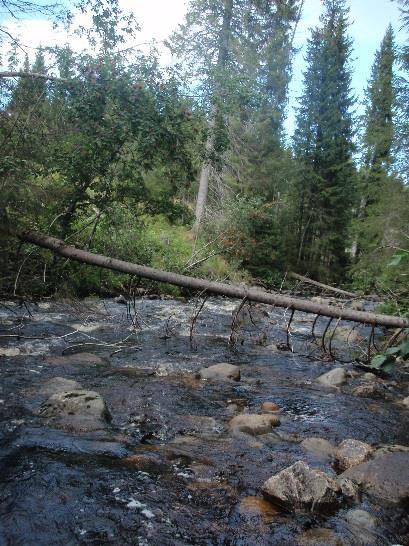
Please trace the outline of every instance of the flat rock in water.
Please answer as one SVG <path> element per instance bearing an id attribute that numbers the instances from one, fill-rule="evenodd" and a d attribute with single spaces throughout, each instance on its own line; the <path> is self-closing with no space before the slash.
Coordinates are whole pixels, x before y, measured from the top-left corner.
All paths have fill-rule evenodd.
<path id="1" fill-rule="evenodd" d="M 61 377 L 54 377 L 41 385 L 38 390 L 40 394 L 47 396 L 51 396 L 54 394 L 60 393 L 66 391 L 82 389 L 81 384 L 74 380 L 68 379 Z"/>
<path id="2" fill-rule="evenodd" d="M 270 522 L 276 517 L 279 512 L 279 509 L 267 501 L 265 499 L 253 496 L 247 496 L 242 499 L 238 508 L 239 513 L 241 518 L 250 520 L 254 520 L 256 518 L 260 518 L 266 522 Z"/>
<path id="3" fill-rule="evenodd" d="M 317 512 L 325 512 L 338 506 L 341 500 L 341 489 L 338 483 L 323 472 L 310 467 L 302 461 L 299 461 L 273 476 L 263 484 L 262 490 L 265 497 L 278 505 L 290 510 L 299 509 Z"/>
<path id="4" fill-rule="evenodd" d="M 13 445 L 19 449 L 42 450 L 57 453 L 104 456 L 116 458 L 123 458 L 130 455 L 129 450 L 122 444 L 116 441 L 95 436 L 83 437 L 73 436 L 61 431 L 57 431 L 46 427 L 38 428 L 27 428 L 23 429 L 20 437 Z"/>
<path id="5" fill-rule="evenodd" d="M 102 397 L 97 392 L 78 389 L 53 394 L 47 401 L 43 403 L 39 411 L 41 416 L 50 418 L 50 422 L 58 428 L 62 428 L 66 430 L 81 431 L 100 430 L 110 419 L 110 415 L 107 407 Z"/>
<path id="6" fill-rule="evenodd" d="M 135 368 L 130 366 L 128 367 L 114 368 L 104 373 L 103 376 L 112 376 L 117 375 L 132 378 L 142 378 L 152 376 L 156 374 L 155 370 L 148 368 Z"/>
<path id="7" fill-rule="evenodd" d="M 344 384 L 347 378 L 345 370 L 342 368 L 335 368 L 318 377 L 316 381 L 322 385 L 328 387 L 338 387 Z"/>
<path id="8" fill-rule="evenodd" d="M 335 448 L 329 441 L 322 438 L 314 437 L 310 437 L 303 440 L 300 444 L 305 450 L 320 459 L 329 459 L 334 456 Z"/>
<path id="9" fill-rule="evenodd" d="M 86 366 L 105 365 L 107 364 L 107 360 L 99 356 L 92 353 L 79 352 L 72 354 L 60 356 L 50 356 L 45 359 L 45 363 L 53 365 L 82 365 Z"/>
<path id="10" fill-rule="evenodd" d="M 199 376 L 201 379 L 212 380 L 227 380 L 227 379 L 239 381 L 240 379 L 240 368 L 234 365 L 226 363 L 220 363 L 206 368 L 202 368 L 199 372 Z"/>
<path id="11" fill-rule="evenodd" d="M 214 418 L 206 416 L 188 415 L 176 415 L 177 422 L 177 426 L 175 427 L 178 433 L 182 433 L 186 434 L 193 433 L 208 433 L 217 432 L 220 428 L 217 422 Z"/>
<path id="12" fill-rule="evenodd" d="M 352 467 L 345 471 L 341 476 L 348 478 L 362 485 L 366 492 L 371 495 L 380 499 L 396 503 L 409 500 L 409 452 L 393 452 L 380 455 L 371 460 Z"/>
<path id="13" fill-rule="evenodd" d="M 345 470 L 351 467 L 361 463 L 367 460 L 373 452 L 373 448 L 369 444 L 353 439 L 347 439 L 339 444 L 335 455 L 338 465 L 341 470 Z"/>
<path id="14" fill-rule="evenodd" d="M 333 530 L 325 528 L 314 528 L 306 531 L 300 536 L 296 546 L 342 546 L 345 544 L 341 537 L 338 537 Z"/>
<path id="15" fill-rule="evenodd" d="M 336 340 L 346 343 L 351 344 L 355 344 L 362 340 L 362 338 L 358 332 L 349 327 L 339 327 L 334 330 L 327 335 L 331 336 Z"/>
<path id="16" fill-rule="evenodd" d="M 273 427 L 280 425 L 280 418 L 276 415 L 269 415 L 265 414 L 261 415 L 255 414 L 243 414 L 233 417 L 229 423 L 229 428 L 232 430 L 237 430 L 252 435 L 260 435 L 270 433 Z"/>

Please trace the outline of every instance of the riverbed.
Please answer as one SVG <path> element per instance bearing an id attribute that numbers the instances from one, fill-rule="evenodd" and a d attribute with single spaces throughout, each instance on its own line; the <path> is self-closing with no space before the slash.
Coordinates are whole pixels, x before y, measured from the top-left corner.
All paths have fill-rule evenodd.
<path id="1" fill-rule="evenodd" d="M 299 460 L 336 478 L 339 472 L 333 456 L 305 448 L 305 438 L 322 438 L 336 446 L 347 439 L 361 440 L 376 450 L 386 446 L 409 446 L 408 409 L 398 402 L 409 395 L 407 373 L 371 379 L 378 387 L 365 389 L 370 379 L 353 359 L 365 356 L 369 328 L 339 324 L 349 334 L 331 341 L 333 357 L 323 350 L 319 338 L 328 323 L 320 318 L 314 326 L 317 342 L 310 336 L 315 316 L 296 312 L 288 330 L 289 311 L 261 305 L 240 314 L 232 331 L 237 301 L 208 298 L 199 314 L 201 300 L 152 299 L 140 298 L 125 306 L 110 299 L 72 302 L 55 301 L 21 304 L 3 301 L 0 307 L 0 545 L 111 545 L 168 546 L 209 545 L 234 546 L 339 544 L 344 545 L 409 545 L 409 517 L 406 504 L 387 503 L 363 492 L 331 513 L 284 509 L 263 498 L 262 487 L 266 480 Z M 67 414 L 64 419 L 50 418 L 49 397 L 71 388 L 97 393 L 105 405 L 104 423 Z M 263 402 L 277 404 L 280 425 L 267 433 L 254 435 L 230 429 L 229 422 L 237 415 L 260 414 Z M 225 362 L 240 367 L 240 380 L 202 380 L 198 375 L 200 369 Z M 341 387 L 326 388 L 315 380 L 335 367 L 345 368 L 347 379 Z M 367 512 L 373 524 L 364 530 L 347 516 L 352 509 Z"/>

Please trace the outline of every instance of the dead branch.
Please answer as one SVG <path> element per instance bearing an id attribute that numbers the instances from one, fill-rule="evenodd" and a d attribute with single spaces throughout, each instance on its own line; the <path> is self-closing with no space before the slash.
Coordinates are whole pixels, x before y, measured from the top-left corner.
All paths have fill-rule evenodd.
<path id="1" fill-rule="evenodd" d="M 247 301 L 247 297 L 245 296 L 236 310 L 233 317 L 231 327 L 231 331 L 229 339 L 229 345 L 232 346 L 234 345 L 235 341 L 236 326 L 238 319 L 239 314 L 246 303 Z"/>
<path id="2" fill-rule="evenodd" d="M 200 291 L 206 290 L 209 294 L 222 295 L 227 297 L 241 299 L 245 298 L 249 301 L 258 302 L 320 315 L 333 318 L 392 328 L 405 328 L 409 326 L 409 320 L 402 317 L 393 316 L 342 308 L 313 302 L 308 300 L 274 293 L 268 293 L 257 289 L 231 285 L 159 270 L 149 267 L 131 263 L 81 250 L 73 246 L 66 245 L 63 241 L 38 232 L 28 231 L 17 235 L 22 240 L 50 250 L 59 255 L 79 262 L 86 263 L 132 275 L 136 275 L 153 280 Z"/>
<path id="3" fill-rule="evenodd" d="M 17 78 L 36 79 L 40 79 L 48 81 L 54 81 L 68 83 L 81 83 L 80 80 L 61 78 L 45 74 L 37 73 L 26 72 L 16 71 L 5 71 L 0 73 L 0 78 Z"/>
<path id="4" fill-rule="evenodd" d="M 319 288 L 352 298 L 360 297 L 358 295 L 338 288 L 321 283 L 313 280 L 306 277 L 293 272 L 289 272 L 288 275 L 290 277 L 305 283 L 310 284 Z"/>

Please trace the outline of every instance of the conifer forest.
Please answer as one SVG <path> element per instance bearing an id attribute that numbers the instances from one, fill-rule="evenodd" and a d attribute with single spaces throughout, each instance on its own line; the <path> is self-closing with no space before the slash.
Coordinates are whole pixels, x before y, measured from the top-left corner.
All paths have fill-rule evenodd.
<path id="1" fill-rule="evenodd" d="M 92 27 L 70 29 L 87 44 L 79 53 L 72 45 L 43 47 L 25 53 L 17 40 L 2 32 L 1 114 L 0 127 L 2 293 L 43 296 L 58 293 L 80 295 L 116 293 L 126 281 L 120 276 L 71 264 L 15 242 L 15 230 L 36 229 L 102 254 L 160 268 L 217 279 L 260 282 L 269 288 L 280 286 L 286 271 L 294 271 L 319 281 L 345 285 L 356 291 L 386 293 L 396 312 L 406 306 L 408 288 L 409 208 L 407 181 L 408 127 L 408 48 L 396 45 L 394 28 L 388 25 L 369 70 L 363 105 L 357 114 L 357 98 L 350 85 L 356 52 L 349 34 L 350 21 L 347 0 L 324 0 L 319 25 L 311 29 L 305 46 L 303 79 L 296 106 L 293 135 L 286 128 L 289 86 L 293 75 L 294 37 L 303 14 L 302 0 L 272 2 L 235 0 L 197 0 L 190 2 L 183 24 L 164 42 L 174 62 L 163 68 L 154 47 L 146 54 L 126 45 L 130 38 L 137 39 L 139 28 L 133 14 L 122 11 L 117 1 L 88 0 L 78 7 L 92 19 Z M 35 4 L 1 2 L 17 15 L 36 8 Z M 62 19 L 67 26 L 71 20 L 56 6 L 41 6 Z M 407 25 L 409 5 L 401 0 L 401 26 Z"/>

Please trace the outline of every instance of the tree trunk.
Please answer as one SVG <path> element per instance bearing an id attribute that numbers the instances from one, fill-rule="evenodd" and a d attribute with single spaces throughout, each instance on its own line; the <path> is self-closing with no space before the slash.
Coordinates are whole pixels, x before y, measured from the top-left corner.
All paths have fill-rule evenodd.
<path id="1" fill-rule="evenodd" d="M 209 127 L 209 133 L 206 141 L 205 150 L 205 158 L 202 164 L 201 168 L 197 198 L 195 216 L 195 221 L 193 229 L 195 233 L 198 233 L 200 224 L 203 218 L 207 200 L 209 180 L 211 165 L 208 157 L 214 146 L 214 135 L 213 131 L 214 125 L 213 119 L 210 120 Z"/>
<path id="2" fill-rule="evenodd" d="M 154 280 L 200 291 L 205 291 L 209 293 L 219 295 L 272 305 L 289 309 L 312 313 L 333 318 L 354 321 L 367 324 L 396 328 L 405 328 L 409 326 L 409 320 L 403 318 L 359 311 L 332 306 L 319 304 L 303 299 L 271 293 L 264 292 L 256 289 L 225 284 L 163 271 L 84 251 L 72 246 L 67 245 L 61 240 L 36 232 L 29 231 L 18 234 L 21 240 L 51 250 L 57 254 L 76 261 Z"/>
<path id="3" fill-rule="evenodd" d="M 209 134 L 206 141 L 205 150 L 205 157 L 201 168 L 195 215 L 194 232 L 197 233 L 204 214 L 208 194 L 209 178 L 211 166 L 209 158 L 210 153 L 213 151 L 215 139 L 214 135 L 215 119 L 217 116 L 217 109 L 214 105 L 210 114 L 209 129 Z M 233 14 L 233 0 L 225 0 L 222 27 L 220 32 L 218 53 L 217 66 L 217 73 L 225 67 L 229 56 L 229 48 L 231 33 L 231 25 Z M 215 87 L 215 98 L 217 97 L 219 85 L 216 80 Z M 220 77 L 219 73 L 216 77 Z"/>

